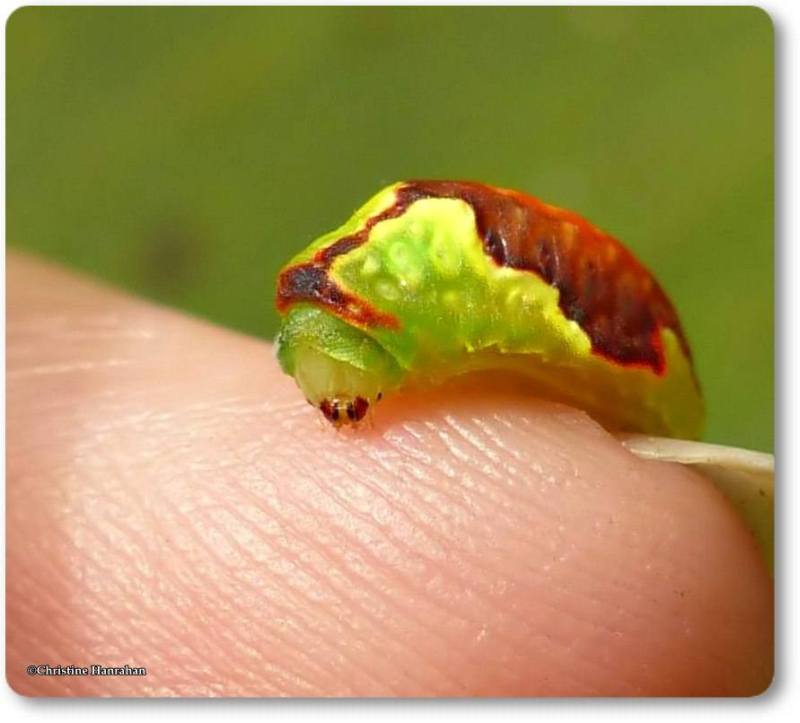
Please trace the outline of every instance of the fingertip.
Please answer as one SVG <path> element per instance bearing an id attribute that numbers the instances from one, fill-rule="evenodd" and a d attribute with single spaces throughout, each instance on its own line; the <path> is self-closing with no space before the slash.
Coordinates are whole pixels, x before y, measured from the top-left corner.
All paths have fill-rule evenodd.
<path id="1" fill-rule="evenodd" d="M 375 410 L 372 427 L 337 431 L 322 421 L 260 342 L 56 273 L 58 278 L 32 264 L 10 284 L 14 383 L 9 385 L 9 509 L 9 576 L 17 659 L 38 658 L 55 640 L 66 661 L 103 649 L 90 622 L 102 618 L 106 636 L 127 641 L 131 660 L 163 659 L 144 682 L 120 678 L 112 688 L 132 695 L 147 690 L 299 695 L 749 695 L 765 689 L 772 675 L 772 587 L 754 544 L 731 508 L 706 480 L 675 465 L 642 462 L 582 412 L 536 399 L 507 381 L 497 387 L 472 383 L 387 396 Z M 59 600 L 69 601 L 55 619 L 41 600 L 29 604 L 22 587 L 54 585 L 47 549 L 57 549 Z M 74 532 L 110 534 L 115 545 L 79 545 Z M 61 312 L 49 338 L 30 332 L 52 317 L 53 307 Z M 177 613 L 183 646 L 153 644 L 172 637 Z M 203 648 L 208 668 L 197 672 L 191 646 Z M 113 314 L 112 328 L 97 328 L 97 309 Z M 112 683 L 87 682 L 87 694 Z M 49 677 L 47 690 L 61 690 L 59 681 Z M 54 406 L 66 388 L 72 396 Z M 148 608 L 133 604 L 148 595 Z"/>

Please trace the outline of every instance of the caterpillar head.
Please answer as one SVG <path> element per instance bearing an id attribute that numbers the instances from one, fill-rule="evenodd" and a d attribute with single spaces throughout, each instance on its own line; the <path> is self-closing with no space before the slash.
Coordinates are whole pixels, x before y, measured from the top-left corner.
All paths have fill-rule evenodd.
<path id="1" fill-rule="evenodd" d="M 278 361 L 285 372 L 293 377 L 308 401 L 320 410 L 327 420 L 337 427 L 360 422 L 367 414 L 371 406 L 380 399 L 385 391 L 395 385 L 400 375 L 400 369 L 388 352 L 361 330 L 320 309 L 307 305 L 296 305 L 286 315 L 276 340 Z"/>

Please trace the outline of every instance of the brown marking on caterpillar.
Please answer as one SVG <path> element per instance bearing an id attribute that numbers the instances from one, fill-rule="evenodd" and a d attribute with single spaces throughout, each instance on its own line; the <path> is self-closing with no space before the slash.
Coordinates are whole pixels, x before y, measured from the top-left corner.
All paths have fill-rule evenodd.
<path id="1" fill-rule="evenodd" d="M 399 191 L 409 190 L 414 197 L 457 198 L 469 203 L 474 211 L 479 232 L 487 254 L 499 265 L 533 272 L 559 291 L 559 306 L 565 317 L 578 323 L 590 338 L 593 352 L 617 364 L 648 368 L 660 375 L 665 372 L 665 358 L 660 336 L 660 328 L 669 328 L 675 333 L 686 357 L 691 361 L 691 353 L 676 312 L 667 296 L 649 271 L 621 243 L 574 212 L 549 205 L 529 195 L 472 182 L 432 181 L 411 181 Z"/>
<path id="2" fill-rule="evenodd" d="M 283 271 L 279 279 L 276 306 L 281 313 L 285 312 L 291 304 L 301 301 L 308 301 L 331 309 L 340 317 L 355 324 L 366 327 L 380 326 L 393 329 L 399 328 L 399 321 L 392 315 L 380 311 L 364 300 L 342 289 L 330 279 L 328 271 L 329 266 L 311 262 L 291 267 Z"/>
<path id="3" fill-rule="evenodd" d="M 675 333 L 687 359 L 691 361 L 691 352 L 674 307 L 652 274 L 617 240 L 574 212 L 547 204 L 532 196 L 475 182 L 418 180 L 408 182 L 398 188 L 394 204 L 368 220 L 360 231 L 340 239 L 317 253 L 312 261 L 284 269 L 279 279 L 276 305 L 282 314 L 293 302 L 306 301 L 330 308 L 338 317 L 364 327 L 399 328 L 399 320 L 392 315 L 378 311 L 370 303 L 343 290 L 329 278 L 329 270 L 335 259 L 363 244 L 374 226 L 381 221 L 398 217 L 415 201 L 424 198 L 450 198 L 463 200 L 473 208 L 485 251 L 498 265 L 533 272 L 559 291 L 559 306 L 566 319 L 575 321 L 591 339 L 592 352 L 622 366 L 647 368 L 660 375 L 665 374 L 666 364 L 660 336 L 660 329 L 669 328 Z"/>
<path id="4" fill-rule="evenodd" d="M 369 402 L 364 398 L 360 396 L 357 396 L 353 403 L 354 421 L 359 421 L 364 418 L 369 408 Z"/>
<path id="5" fill-rule="evenodd" d="M 338 404 L 327 399 L 324 399 L 319 405 L 320 410 L 328 421 L 335 424 L 339 419 L 339 409 Z"/>
<path id="6" fill-rule="evenodd" d="M 330 277 L 329 270 L 336 258 L 353 250 L 365 242 L 371 229 L 379 222 L 400 216 L 414 200 L 424 197 L 412 187 L 404 186 L 398 189 L 394 204 L 380 213 L 368 219 L 362 229 L 355 233 L 339 239 L 329 246 L 318 251 L 313 260 L 284 269 L 279 277 L 276 299 L 276 305 L 279 312 L 284 313 L 292 304 L 303 301 L 310 302 L 329 309 L 340 318 L 363 327 L 384 327 L 397 330 L 400 326 L 399 320 L 393 315 L 379 311 L 372 304 L 340 288 Z"/>
<path id="7" fill-rule="evenodd" d="M 362 420 L 366 415 L 370 405 L 368 400 L 358 395 L 353 401 L 346 401 L 338 399 L 323 399 L 319 404 L 319 409 L 327 420 L 337 427 L 349 423 L 356 423 Z"/>

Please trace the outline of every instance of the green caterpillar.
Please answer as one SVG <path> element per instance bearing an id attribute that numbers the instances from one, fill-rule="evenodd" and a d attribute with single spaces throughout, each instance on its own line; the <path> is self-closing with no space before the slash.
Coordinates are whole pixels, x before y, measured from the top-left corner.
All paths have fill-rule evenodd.
<path id="1" fill-rule="evenodd" d="M 307 399 L 335 425 L 360 422 L 377 399 L 410 384 L 431 384 L 475 369 L 525 375 L 537 392 L 583 408 L 606 425 L 625 431 L 694 438 L 702 432 L 703 400 L 692 367 L 691 352 L 673 306 L 654 278 L 625 247 L 578 215 L 522 193 L 471 182 L 413 181 L 394 184 L 376 194 L 339 229 L 319 238 L 284 267 L 279 276 L 276 303 L 283 320 L 277 339 L 277 357 L 284 371 L 293 376 Z"/>

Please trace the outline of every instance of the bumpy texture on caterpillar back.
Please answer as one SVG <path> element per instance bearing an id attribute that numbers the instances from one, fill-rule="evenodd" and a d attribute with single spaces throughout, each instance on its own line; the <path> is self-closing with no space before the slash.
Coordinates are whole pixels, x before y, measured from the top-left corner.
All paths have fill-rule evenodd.
<path id="1" fill-rule="evenodd" d="M 692 369 L 690 351 L 675 310 L 654 277 L 620 243 L 573 212 L 551 206 L 525 194 L 471 182 L 414 181 L 392 185 L 375 196 L 341 228 L 315 241 L 280 273 L 276 305 L 285 318 L 278 339 L 278 356 L 285 370 L 294 376 L 307 396 L 332 422 L 358 421 L 379 395 L 410 382 L 432 381 L 476 368 L 525 374 L 538 392 L 581 406 L 608 425 L 627 430 L 692 437 L 699 435 L 703 416 L 702 400 Z"/>

